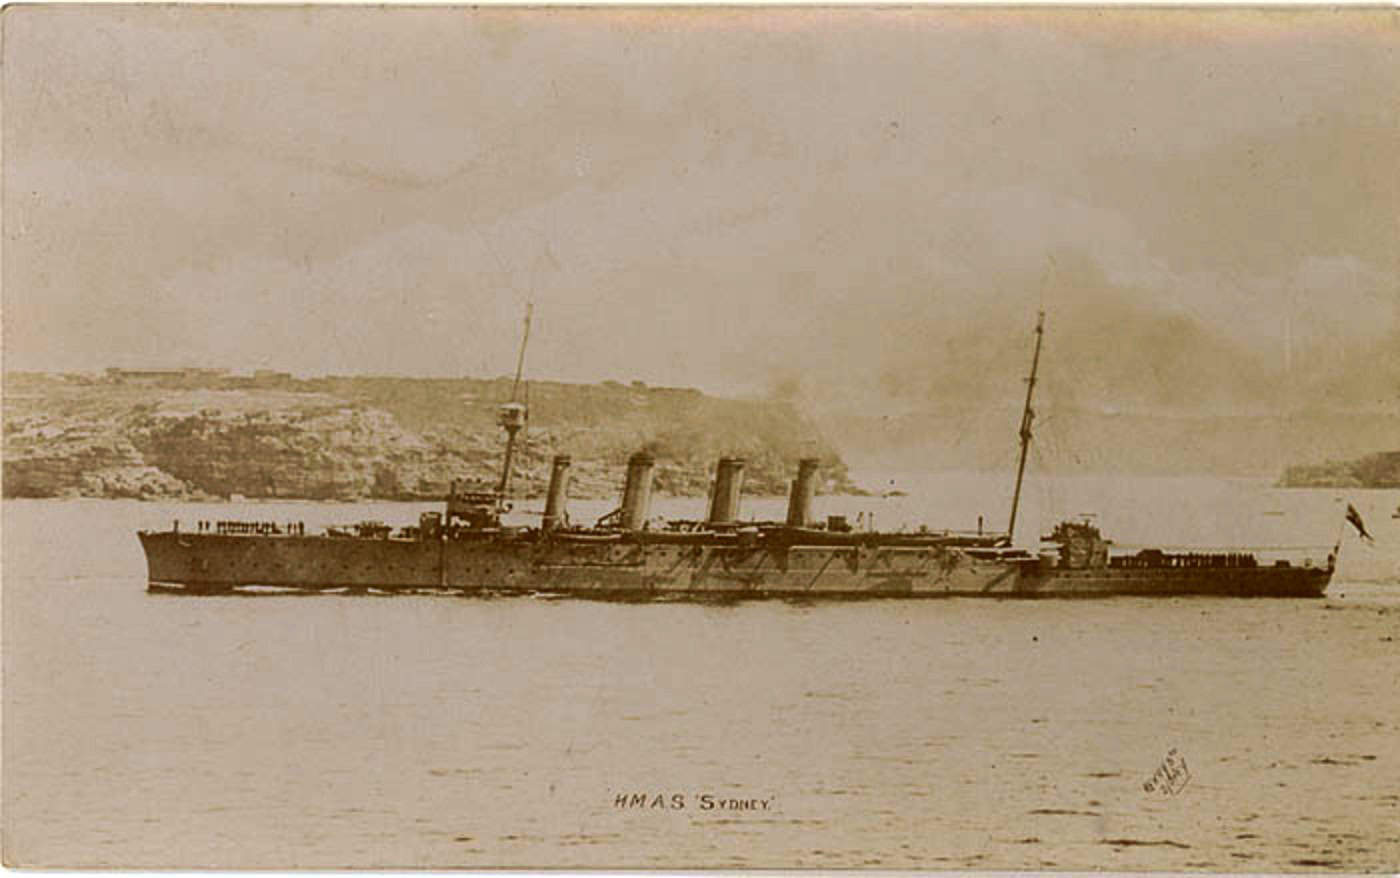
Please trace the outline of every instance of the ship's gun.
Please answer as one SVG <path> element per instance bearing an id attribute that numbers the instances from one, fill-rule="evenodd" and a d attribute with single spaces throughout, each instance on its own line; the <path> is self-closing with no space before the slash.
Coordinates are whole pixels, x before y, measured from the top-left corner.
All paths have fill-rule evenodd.
<path id="1" fill-rule="evenodd" d="M 449 529 L 458 524 L 469 529 L 489 529 L 499 527 L 501 515 L 510 510 L 510 504 L 506 502 L 501 492 L 492 490 L 469 490 L 462 487 L 455 480 L 450 488 L 446 506 L 446 525 Z"/>
<path id="2" fill-rule="evenodd" d="M 353 526 L 357 537 L 364 539 L 383 539 L 388 537 L 391 532 L 392 528 L 379 520 L 361 521 Z"/>
<path id="3" fill-rule="evenodd" d="M 1051 535 L 1050 540 L 1060 545 L 1059 567 L 1073 569 L 1103 568 L 1109 565 L 1109 542 L 1102 537 L 1098 528 L 1087 521 L 1074 522 L 1067 521 L 1059 523 Z"/>

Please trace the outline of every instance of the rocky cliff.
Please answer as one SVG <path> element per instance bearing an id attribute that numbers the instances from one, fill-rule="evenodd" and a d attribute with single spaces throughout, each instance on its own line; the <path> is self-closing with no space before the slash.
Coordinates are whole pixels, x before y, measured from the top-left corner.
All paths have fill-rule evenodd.
<path id="1" fill-rule="evenodd" d="M 4 435 L 4 495 L 8 497 L 218 497 L 334 499 L 439 499 L 453 478 L 495 481 L 502 465 L 503 437 L 494 420 L 497 406 L 510 397 L 508 380 L 426 380 L 393 378 L 253 379 L 202 375 L 136 380 L 28 374 L 5 376 Z M 516 473 L 518 494 L 542 494 L 552 454 L 569 452 L 575 460 L 571 494 L 582 498 L 616 495 L 627 455 L 643 447 L 657 456 L 657 491 L 677 495 L 704 495 L 715 458 L 726 453 L 748 458 L 746 493 L 782 494 L 800 456 L 821 456 L 831 490 L 850 490 L 844 464 L 807 419 L 786 402 L 715 399 L 694 390 L 616 384 L 586 385 L 540 382 L 529 385 L 530 422 Z"/>

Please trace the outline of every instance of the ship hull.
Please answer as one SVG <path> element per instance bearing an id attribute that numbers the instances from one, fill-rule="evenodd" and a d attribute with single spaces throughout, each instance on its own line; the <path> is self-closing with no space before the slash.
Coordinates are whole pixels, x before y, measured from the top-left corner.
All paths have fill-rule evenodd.
<path id="1" fill-rule="evenodd" d="M 1228 570 L 1046 570 L 1029 561 L 976 557 L 956 547 L 929 544 L 724 544 L 676 535 L 629 535 L 605 539 L 491 535 L 447 540 L 366 539 L 323 536 L 237 536 L 167 532 L 140 534 L 152 590 L 216 593 L 259 587 L 314 591 L 346 589 L 397 592 L 438 591 L 547 594 L 629 598 L 704 597 L 915 597 L 970 596 L 1031 597 L 1200 594 L 1311 597 L 1324 593 L 1328 571 L 1302 568 L 1267 568 Z"/>
<path id="2" fill-rule="evenodd" d="M 1058 570 L 1021 576 L 1017 584 L 1017 594 L 1026 597 L 1123 595 L 1128 596 L 1193 596 L 1317 598 L 1323 596 L 1330 580 L 1331 571 L 1319 568 L 1295 567 L 1263 567 L 1255 568 L 1178 569 L 1174 568 Z"/>
<path id="3" fill-rule="evenodd" d="M 139 535 L 148 561 L 148 582 L 157 590 L 180 589 L 193 592 L 217 592 L 257 586 L 311 590 L 370 589 L 385 591 L 451 590 L 473 592 L 616 596 L 937 596 L 988 592 L 1016 579 L 1015 566 L 975 558 L 945 547 L 785 546 L 708 545 L 700 540 L 653 538 L 602 540 L 472 538 L 433 541 L 323 537 L 257 537 L 164 533 Z"/>

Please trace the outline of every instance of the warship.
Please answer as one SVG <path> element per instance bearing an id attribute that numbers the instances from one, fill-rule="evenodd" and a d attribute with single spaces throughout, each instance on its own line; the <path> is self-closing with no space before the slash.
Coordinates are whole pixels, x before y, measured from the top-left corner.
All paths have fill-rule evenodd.
<path id="1" fill-rule="evenodd" d="M 887 532 L 856 528 L 842 515 L 819 519 L 814 509 L 820 462 L 811 458 L 799 460 L 783 521 L 744 521 L 740 509 L 745 460 L 732 456 L 718 460 L 703 520 L 653 520 L 650 515 L 655 458 L 638 451 L 627 462 L 619 507 L 589 526 L 571 524 L 567 511 L 571 457 L 554 456 L 543 510 L 537 526 L 507 525 L 515 450 L 529 413 L 518 395 L 530 322 L 528 310 L 511 400 L 500 407 L 497 420 L 506 437 L 500 480 L 486 487 L 453 481 L 443 509 L 422 512 L 416 525 L 395 528 L 374 520 L 309 534 L 303 525 L 236 521 L 199 522 L 194 529 L 138 532 L 148 565 L 148 590 L 208 594 L 264 589 L 321 592 L 516 594 L 632 599 L 993 596 L 1208 595 L 1313 597 L 1323 595 L 1334 568 L 1335 549 L 1324 566 L 1281 560 L 1262 562 L 1249 550 L 1206 553 L 1145 549 L 1130 555 L 1117 553 L 1091 522 L 1064 522 L 1047 538 L 1049 549 L 1033 551 L 1012 545 L 1034 415 L 1032 401 L 1044 332 L 1044 313 L 1039 316 L 1020 429 L 1020 452 L 1010 518 L 1006 532 L 972 533 L 927 528 Z"/>

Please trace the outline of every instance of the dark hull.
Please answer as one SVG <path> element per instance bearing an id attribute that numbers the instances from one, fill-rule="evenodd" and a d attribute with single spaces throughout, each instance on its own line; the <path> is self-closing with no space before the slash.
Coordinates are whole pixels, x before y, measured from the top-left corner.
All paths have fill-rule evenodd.
<path id="1" fill-rule="evenodd" d="M 913 537 L 879 542 L 814 538 L 815 545 L 789 540 L 754 543 L 683 534 L 628 534 L 615 537 L 540 537 L 536 531 L 520 535 L 485 534 L 450 540 L 363 539 L 322 536 L 236 536 L 166 532 L 140 534 L 152 589 L 217 594 L 257 586 L 313 591 L 340 589 L 404 592 L 449 590 L 462 592 L 527 593 L 606 597 L 843 597 L 1205 595 L 1315 597 L 1324 593 L 1330 572 L 1305 568 L 1047 570 L 1030 561 L 978 557 L 959 547 Z"/>
<path id="2" fill-rule="evenodd" d="M 1108 595 L 1164 596 L 1210 595 L 1236 597 L 1322 597 L 1329 583 L 1332 572 L 1326 569 L 1297 567 L 1263 567 L 1259 568 L 1189 569 L 1163 568 L 1126 569 L 1104 569 L 1073 571 L 1053 570 L 1043 575 L 1022 577 L 1019 593 L 1025 596 L 1085 596 Z"/>

